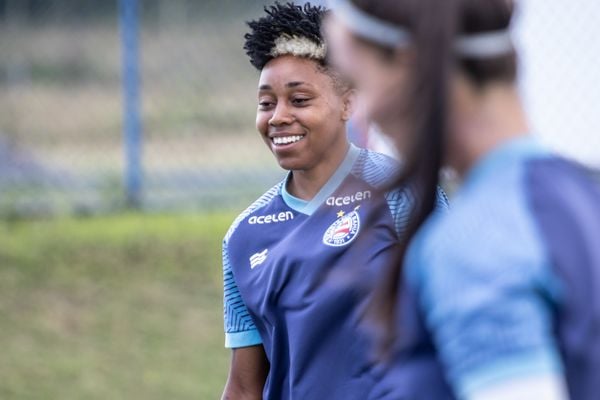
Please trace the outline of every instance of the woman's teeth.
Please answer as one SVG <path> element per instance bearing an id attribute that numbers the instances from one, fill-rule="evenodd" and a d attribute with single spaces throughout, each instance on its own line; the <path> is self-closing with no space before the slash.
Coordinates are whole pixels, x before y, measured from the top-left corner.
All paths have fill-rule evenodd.
<path id="1" fill-rule="evenodd" d="M 272 140 L 275 145 L 282 145 L 294 143 L 299 141 L 305 137 L 301 135 L 297 135 L 295 136 L 276 137 L 272 138 Z"/>

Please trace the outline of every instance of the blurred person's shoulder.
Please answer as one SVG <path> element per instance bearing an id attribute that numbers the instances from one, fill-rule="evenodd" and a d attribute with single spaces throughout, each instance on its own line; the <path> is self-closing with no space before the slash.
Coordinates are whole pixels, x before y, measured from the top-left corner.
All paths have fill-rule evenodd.
<path id="1" fill-rule="evenodd" d="M 538 198 L 543 201 L 544 198 L 552 199 L 561 202 L 563 207 L 569 205 L 574 206 L 589 199 L 600 200 L 600 180 L 594 180 L 594 171 L 578 162 L 559 155 L 552 154 L 546 157 L 533 158 L 526 163 L 526 168 L 523 185 L 529 196 L 533 198 Z"/>
<path id="2" fill-rule="evenodd" d="M 450 273 L 457 268 L 464 270 L 498 267 L 495 260 L 511 260 L 505 265 L 529 265 L 533 270 L 545 265 L 545 250 L 532 212 L 530 198 L 528 194 L 530 184 L 526 181 L 530 162 L 545 163 L 555 156 L 540 153 L 524 157 L 517 157 L 509 162 L 497 165 L 480 177 L 472 174 L 453 198 L 452 205 L 447 213 L 440 213 L 431 217 L 419 231 L 411 247 L 416 265 L 430 264 L 432 270 L 445 268 Z"/>
<path id="3" fill-rule="evenodd" d="M 560 247 L 568 248 L 568 242 L 573 249 L 587 242 L 592 247 L 597 247 L 590 242 L 596 242 L 600 231 L 600 184 L 594 180 L 594 172 L 586 166 L 560 156 L 554 155 L 550 157 L 531 159 L 526 164 L 522 184 L 524 196 L 527 200 L 532 217 L 539 229 L 540 235 L 551 244 L 554 251 Z M 581 254 L 587 250 L 581 249 Z"/>

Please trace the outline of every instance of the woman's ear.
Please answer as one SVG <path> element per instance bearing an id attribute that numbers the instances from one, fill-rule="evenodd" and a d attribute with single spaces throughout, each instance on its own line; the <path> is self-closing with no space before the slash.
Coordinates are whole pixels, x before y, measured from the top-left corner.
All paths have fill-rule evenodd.
<path id="1" fill-rule="evenodd" d="M 343 107 L 342 110 L 342 121 L 348 121 L 351 117 L 355 109 L 356 99 L 357 95 L 355 89 L 348 89 L 342 96 Z"/>

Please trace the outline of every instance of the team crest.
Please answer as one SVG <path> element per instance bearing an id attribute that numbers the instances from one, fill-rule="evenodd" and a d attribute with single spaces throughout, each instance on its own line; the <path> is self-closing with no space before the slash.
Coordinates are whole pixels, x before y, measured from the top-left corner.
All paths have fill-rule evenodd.
<path id="1" fill-rule="evenodd" d="M 360 219 L 357 211 L 358 207 L 346 215 L 342 210 L 338 214 L 338 219 L 332 223 L 326 231 L 323 237 L 323 243 L 328 246 L 339 247 L 347 245 L 355 239 L 359 232 L 360 228 Z"/>

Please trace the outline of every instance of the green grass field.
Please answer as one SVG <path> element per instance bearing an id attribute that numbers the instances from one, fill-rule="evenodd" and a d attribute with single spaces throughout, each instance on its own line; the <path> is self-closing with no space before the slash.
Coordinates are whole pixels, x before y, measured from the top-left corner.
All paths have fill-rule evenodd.
<path id="1" fill-rule="evenodd" d="M 220 246 L 222 237 L 233 216 L 223 213 L 208 215 L 153 216 L 128 215 L 99 218 L 0 222 L 0 342 L 3 346 L 0 361 L 0 399 L 213 399 L 218 397 L 226 376 L 229 354 L 223 347 L 221 292 Z"/>

